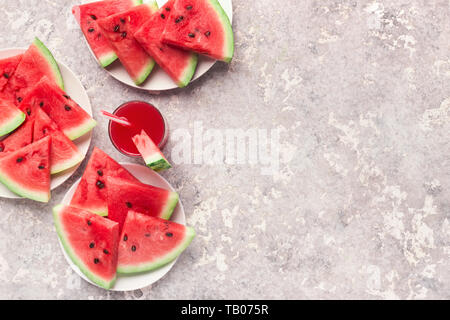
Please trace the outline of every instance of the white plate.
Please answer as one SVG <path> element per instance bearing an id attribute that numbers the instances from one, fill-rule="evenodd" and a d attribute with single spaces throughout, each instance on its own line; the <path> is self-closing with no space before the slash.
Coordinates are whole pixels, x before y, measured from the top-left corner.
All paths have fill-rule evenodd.
<path id="1" fill-rule="evenodd" d="M 62 63 L 58 62 L 59 67 L 64 81 L 65 90 L 73 100 L 80 104 L 81 107 L 92 116 L 92 109 L 89 98 L 83 86 L 72 71 Z M 65 182 L 77 169 L 79 165 L 76 166 L 52 176 L 51 183 L 51 189 L 53 190 Z M 92 135 L 92 131 L 75 140 L 74 142 L 83 156 L 85 156 L 89 148 Z M 19 48 L 0 49 L 0 59 L 6 58 L 12 56 L 23 53 L 27 49 Z M 3 184 L 0 184 L 0 197 L 9 198 L 21 198 L 21 197 L 7 189 Z"/>
<path id="2" fill-rule="evenodd" d="M 174 82 L 160 67 L 156 65 L 149 77 L 142 85 L 138 86 L 132 80 L 118 59 L 116 61 L 106 68 L 105 69 L 110 75 L 119 81 L 135 88 L 146 90 L 152 92 L 156 92 L 178 88 L 178 87 Z M 216 60 L 203 56 L 199 56 L 197 68 L 195 73 L 191 82 L 199 78 L 204 74 L 215 64 Z M 232 0 L 218 0 L 221 5 L 228 16 L 232 23 Z M 166 0 L 157 0 L 158 6 L 161 7 L 168 1 Z"/>
<path id="3" fill-rule="evenodd" d="M 109 290 L 116 291 L 128 291 L 141 289 L 152 284 L 162 278 L 165 274 L 169 272 L 178 259 L 160 268 L 153 271 L 127 276 L 118 276 L 115 285 Z M 143 183 L 170 190 L 176 191 L 164 178 L 152 170 L 145 166 L 131 163 L 121 163 L 121 165 L 133 174 L 138 179 Z M 184 209 L 180 200 L 174 210 L 170 220 L 185 225 L 186 222 Z M 85 280 L 94 285 L 98 286 L 88 279 L 72 261 L 65 251 L 60 241 L 60 246 L 66 259 L 74 271 Z M 79 180 L 68 190 L 61 203 L 68 205 L 70 202 L 78 185 L 80 180 Z"/>

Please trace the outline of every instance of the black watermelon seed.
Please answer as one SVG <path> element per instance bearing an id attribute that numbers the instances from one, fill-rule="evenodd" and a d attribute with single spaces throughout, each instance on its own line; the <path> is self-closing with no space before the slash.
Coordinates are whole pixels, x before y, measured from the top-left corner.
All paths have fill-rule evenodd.
<path id="1" fill-rule="evenodd" d="M 91 33 L 95 31 L 95 29 L 93 28 L 89 28 L 88 31 L 89 32 Z"/>
<path id="2" fill-rule="evenodd" d="M 132 208 L 132 204 L 130 202 L 126 202 L 126 204 L 128 208 Z"/>
<path id="3" fill-rule="evenodd" d="M 45 106 L 44 105 L 44 102 L 40 102 L 39 105 L 41 107 Z"/>
<path id="4" fill-rule="evenodd" d="M 17 99 L 19 103 L 22 102 L 22 98 L 21 97 L 17 97 Z"/>
<path id="5" fill-rule="evenodd" d="M 105 185 L 102 181 L 98 180 L 96 183 L 96 185 L 99 189 L 103 189 L 105 186 Z"/>
<path id="6" fill-rule="evenodd" d="M 150 237 L 150 233 L 146 233 L 145 236 L 146 237 Z"/>
<path id="7" fill-rule="evenodd" d="M 120 17 L 120 22 L 123 23 L 125 23 L 125 19 L 121 18 Z"/>
<path id="8" fill-rule="evenodd" d="M 2 145 L 4 144 L 0 145 L 0 152 L 3 152 L 4 150 L 4 145 Z"/>
<path id="9" fill-rule="evenodd" d="M 161 14 L 161 18 L 164 19 L 165 19 L 165 15 L 163 14 Z"/>
<path id="10" fill-rule="evenodd" d="M 117 24 L 114 28 L 114 32 L 118 32 L 120 30 L 120 26 L 118 25 Z"/>
<path id="11" fill-rule="evenodd" d="M 109 254 L 109 251 L 106 249 L 105 249 L 102 251 L 106 254 Z"/>
<path id="12" fill-rule="evenodd" d="M 169 12 L 171 10 L 170 7 L 166 7 L 165 10 Z"/>
<path id="13" fill-rule="evenodd" d="M 195 34 L 194 33 L 190 33 L 187 35 L 191 38 L 194 38 L 195 36 Z"/>
<path id="14" fill-rule="evenodd" d="M 175 23 L 178 23 L 184 19 L 184 17 L 183 16 L 179 16 L 175 21 Z"/>
<path id="15" fill-rule="evenodd" d="M 126 234 L 125 236 L 124 234 L 123 241 L 127 241 L 128 240 L 128 236 Z"/>
<path id="16" fill-rule="evenodd" d="M 99 176 L 103 176 L 103 171 L 102 170 L 98 170 L 97 173 Z"/>
<path id="17" fill-rule="evenodd" d="M 9 74 L 8 73 L 4 73 L 3 76 L 7 79 L 9 79 Z"/>
<path id="18" fill-rule="evenodd" d="M 89 16 L 94 20 L 97 20 L 97 17 L 94 15 Z"/>
<path id="19" fill-rule="evenodd" d="M 158 48 L 161 50 L 159 51 L 164 51 L 162 47 Z"/>
<path id="20" fill-rule="evenodd" d="M 89 246 L 91 249 L 95 247 L 95 244 L 93 242 L 89 244 Z"/>
<path id="21" fill-rule="evenodd" d="M 97 258 L 94 259 L 94 264 L 97 264 L 101 261 Z"/>
<path id="22" fill-rule="evenodd" d="M 205 31 L 205 36 L 208 37 L 209 37 L 211 33 L 212 32 L 208 31 L 206 33 Z"/>
<path id="23" fill-rule="evenodd" d="M 39 165 L 38 167 L 40 170 L 45 169 L 45 166 L 43 165 Z"/>
<path id="24" fill-rule="evenodd" d="M 64 107 L 66 111 L 70 111 L 71 109 L 71 107 L 67 105 L 64 106 L 66 107 Z"/>
<path id="25" fill-rule="evenodd" d="M 26 111 L 29 116 L 31 115 L 31 109 L 27 108 Z"/>
<path id="26" fill-rule="evenodd" d="M 190 5 L 186 6 L 187 11 L 188 10 L 191 10 L 193 8 L 192 5 Z"/>
<path id="27" fill-rule="evenodd" d="M 136 250 L 136 246 L 133 245 L 131 248 L 131 249 L 134 253 Z"/>
<path id="28" fill-rule="evenodd" d="M 88 219 L 87 223 L 89 226 L 93 223 L 89 220 Z"/>
<path id="29" fill-rule="evenodd" d="M 20 157 L 18 158 L 17 158 L 16 162 L 19 163 L 23 161 L 23 159 L 24 158 Z"/>
<path id="30" fill-rule="evenodd" d="M 123 32 L 121 35 L 122 38 L 125 38 L 127 36 L 127 32 Z"/>
<path id="31" fill-rule="evenodd" d="M 67 95 L 63 95 L 64 98 L 69 99 L 71 98 Z"/>
<path id="32" fill-rule="evenodd" d="M 166 235 L 168 237 L 172 237 L 173 235 L 173 233 L 167 232 Z"/>

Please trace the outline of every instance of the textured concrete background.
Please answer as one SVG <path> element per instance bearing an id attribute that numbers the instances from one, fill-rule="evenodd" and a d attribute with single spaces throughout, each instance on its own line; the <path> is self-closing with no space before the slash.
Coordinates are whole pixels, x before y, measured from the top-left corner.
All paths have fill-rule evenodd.
<path id="1" fill-rule="evenodd" d="M 450 142 L 450 2 L 446 0 L 427 1 L 409 0 L 392 1 L 234 0 L 234 26 L 236 41 L 236 55 L 230 66 L 219 62 L 204 78 L 185 89 L 153 96 L 126 87 L 103 72 L 92 58 L 71 15 L 70 7 L 80 1 L 1 0 L 2 29 L 0 33 L 0 47 L 27 46 L 36 34 L 49 46 L 57 58 L 74 70 L 87 90 L 96 113 L 105 106 L 112 108 L 130 99 L 147 99 L 159 107 L 168 118 L 171 128 L 185 128 L 191 131 L 194 121 L 202 121 L 205 128 L 281 129 L 281 162 L 279 174 L 264 177 L 256 165 L 179 165 L 163 174 L 179 191 L 190 223 L 199 235 L 168 275 L 151 287 L 127 293 L 109 293 L 88 284 L 75 274 L 64 259 L 53 228 L 50 209 L 61 200 L 66 190 L 82 173 L 81 169 L 67 182 L 53 193 L 53 199 L 49 205 L 0 199 L 0 298 L 117 299 L 251 298 L 286 299 L 313 298 L 403 298 L 450 298 Z M 92 144 L 101 147 L 121 162 L 129 160 L 115 151 L 108 139 L 105 120 L 99 119 Z M 170 141 L 166 149 L 169 154 L 174 142 Z"/>

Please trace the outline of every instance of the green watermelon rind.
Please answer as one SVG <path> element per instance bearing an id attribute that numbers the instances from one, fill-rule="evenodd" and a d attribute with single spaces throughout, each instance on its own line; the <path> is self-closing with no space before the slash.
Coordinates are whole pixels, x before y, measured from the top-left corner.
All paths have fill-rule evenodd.
<path id="1" fill-rule="evenodd" d="M 133 79 L 133 80 L 136 85 L 140 85 L 146 80 L 153 70 L 156 63 L 152 58 L 148 61 L 150 62 L 145 66 L 144 67 L 139 76 L 135 79 Z"/>
<path id="2" fill-rule="evenodd" d="M 51 169 L 51 174 L 56 174 L 62 172 L 79 164 L 84 158 L 85 157 L 79 152 L 71 158 L 57 164 L 52 164 Z"/>
<path id="3" fill-rule="evenodd" d="M 117 269 L 117 273 L 122 275 L 133 274 L 151 271 L 159 268 L 173 261 L 187 248 L 194 238 L 196 234 L 194 230 L 190 227 L 186 227 L 186 233 L 183 241 L 176 247 L 172 251 L 168 252 L 165 256 L 161 257 L 155 261 L 149 263 L 145 263 L 135 266 L 122 266 L 118 265 Z"/>
<path id="4" fill-rule="evenodd" d="M 47 203 L 49 202 L 51 197 L 50 192 L 51 191 L 45 192 L 38 192 L 24 188 L 16 183 L 9 177 L 8 177 L 7 173 L 3 172 L 0 171 L 0 182 L 1 182 L 11 191 L 22 197 L 30 199 L 36 201 L 40 202 Z"/>
<path id="5" fill-rule="evenodd" d="M 164 170 L 166 170 L 172 168 L 172 167 L 168 161 L 160 154 L 156 153 L 152 155 L 145 158 L 144 160 L 147 166 L 153 170 L 157 172 Z"/>
<path id="6" fill-rule="evenodd" d="M 179 201 L 179 196 L 177 192 L 171 191 L 166 204 L 163 210 L 161 211 L 160 218 L 167 220 L 169 220 L 171 217 Z"/>
<path id="7" fill-rule="evenodd" d="M 80 137 L 84 135 L 88 132 L 92 130 L 97 124 L 97 122 L 92 118 L 90 118 L 82 124 L 69 130 L 67 129 L 62 132 L 71 140 L 75 140 Z"/>
<path id="8" fill-rule="evenodd" d="M 60 69 L 54 57 L 50 51 L 43 43 L 43 42 L 36 37 L 33 43 L 39 50 L 45 58 L 49 64 L 53 72 L 54 78 L 55 81 L 62 90 L 64 90 L 64 83 Z"/>
<path id="9" fill-rule="evenodd" d="M 197 67 L 198 61 L 198 54 L 192 52 L 190 60 L 187 66 L 179 80 L 176 82 L 178 87 L 183 88 L 187 86 L 189 84 L 193 77 Z"/>
<path id="10" fill-rule="evenodd" d="M 226 42 L 224 50 L 225 50 L 224 55 L 222 60 L 225 62 L 230 63 L 234 55 L 234 37 L 232 27 L 229 19 L 227 15 L 220 4 L 217 0 L 209 0 L 209 2 L 217 13 L 223 27 L 225 35 L 225 42 Z"/>
<path id="11" fill-rule="evenodd" d="M 98 60 L 100 64 L 103 68 L 105 68 L 112 64 L 112 63 L 118 59 L 117 55 L 113 52 L 108 52 L 110 53 L 105 54 L 100 57 L 98 57 Z"/>
<path id="12" fill-rule="evenodd" d="M 13 131 L 17 128 L 25 121 L 26 117 L 25 113 L 24 113 L 18 109 L 17 111 L 17 115 L 10 119 L 7 122 L 0 125 L 0 137 L 1 137 Z"/>
<path id="13" fill-rule="evenodd" d="M 53 214 L 56 231 L 65 251 L 69 256 L 72 261 L 88 279 L 95 283 L 103 288 L 108 289 L 112 288 L 116 281 L 117 277 L 116 275 L 112 280 L 108 281 L 100 277 L 96 276 L 90 272 L 86 266 L 77 256 L 69 244 L 59 217 L 59 214 L 64 207 L 65 206 L 60 204 L 53 208 Z"/>

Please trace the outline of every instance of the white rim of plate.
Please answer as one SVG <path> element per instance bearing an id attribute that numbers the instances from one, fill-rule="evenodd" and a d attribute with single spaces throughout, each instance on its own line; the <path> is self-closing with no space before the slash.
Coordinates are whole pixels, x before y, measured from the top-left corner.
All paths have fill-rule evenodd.
<path id="1" fill-rule="evenodd" d="M 118 59 L 113 63 L 104 69 L 115 79 L 129 86 L 139 89 L 147 91 L 150 93 L 158 93 L 162 91 L 177 89 L 180 89 L 171 78 L 156 64 L 152 72 L 144 83 L 139 86 L 134 83 Z M 199 55 L 198 65 L 190 84 L 192 83 L 208 72 L 217 61 L 208 57 Z M 232 4 L 232 0 L 218 0 L 227 15 L 232 23 L 233 17 Z M 166 0 L 157 0 L 158 6 L 161 7 L 168 1 Z M 86 44 L 94 58 L 96 62 L 97 60 L 86 40 Z M 144 4 L 149 1 L 144 0 Z"/>
<path id="2" fill-rule="evenodd" d="M 71 96 L 89 115 L 93 116 L 92 108 L 89 97 L 83 85 L 74 72 L 63 63 L 57 61 L 59 67 L 65 84 L 65 90 L 69 96 Z M 51 190 L 56 189 L 69 179 L 76 171 L 83 161 L 81 161 L 78 165 L 57 174 L 51 175 Z M 85 158 L 90 146 L 92 138 L 92 131 L 73 141 L 83 156 L 83 160 Z M 13 47 L 11 48 L 0 49 L 0 58 L 4 58 L 23 53 L 28 49 L 26 48 Z M 0 184 L 0 197 L 11 199 L 25 199 L 7 189 L 4 185 Z"/>
<path id="3" fill-rule="evenodd" d="M 141 289 L 150 285 L 158 281 L 166 275 L 170 271 L 177 261 L 178 257 L 175 260 L 153 271 L 126 276 L 118 275 L 115 285 L 108 291 L 131 291 Z M 170 183 L 162 176 L 145 166 L 133 163 L 123 162 L 119 162 L 123 167 L 131 172 L 139 180 L 144 183 L 171 190 L 172 191 L 176 191 Z M 186 225 L 186 220 L 184 208 L 180 198 L 170 220 L 181 224 Z M 101 287 L 89 280 L 72 261 L 65 251 L 58 236 L 59 244 L 65 258 L 76 274 L 94 286 L 101 288 Z M 81 179 L 81 178 L 73 184 L 66 193 L 61 203 L 65 205 L 69 204 L 78 185 Z"/>

